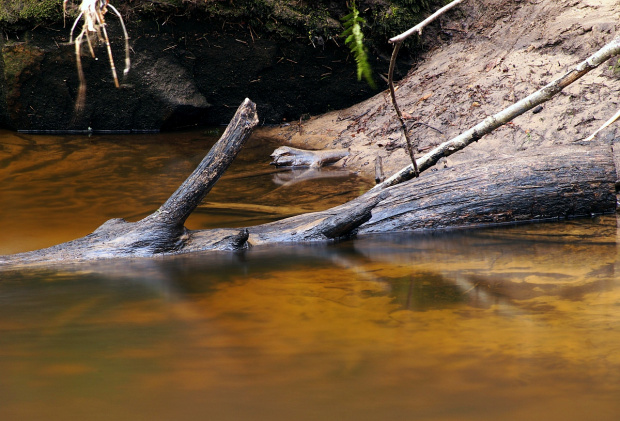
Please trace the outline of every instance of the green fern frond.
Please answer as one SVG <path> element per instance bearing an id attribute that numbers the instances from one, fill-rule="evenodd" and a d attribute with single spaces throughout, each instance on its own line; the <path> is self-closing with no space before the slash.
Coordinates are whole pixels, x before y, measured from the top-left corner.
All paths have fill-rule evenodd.
<path id="1" fill-rule="evenodd" d="M 359 10 L 356 8 L 355 1 L 352 1 L 350 8 L 351 13 L 342 18 L 345 30 L 340 36 L 345 37 L 345 44 L 348 45 L 355 59 L 357 67 L 357 76 L 358 80 L 364 78 L 370 87 L 375 89 L 376 85 L 372 77 L 372 70 L 368 61 L 366 49 L 363 42 L 364 38 L 361 28 L 366 22 L 359 14 Z"/>

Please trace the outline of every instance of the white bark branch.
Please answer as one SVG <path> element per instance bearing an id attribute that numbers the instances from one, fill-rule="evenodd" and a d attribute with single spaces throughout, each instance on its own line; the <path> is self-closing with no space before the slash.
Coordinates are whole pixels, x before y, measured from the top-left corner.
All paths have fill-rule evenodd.
<path id="1" fill-rule="evenodd" d="M 620 54 L 620 35 L 563 76 L 553 81 L 534 93 L 494 115 L 488 117 L 469 130 L 439 145 L 422 157 L 417 160 L 419 173 L 436 164 L 442 157 L 450 155 L 460 150 L 501 126 L 507 123 L 531 109 L 551 99 L 565 88 L 612 57 Z M 402 169 L 382 183 L 375 186 L 372 190 L 383 189 L 413 178 L 415 174 L 414 167 L 410 165 Z"/>
<path id="2" fill-rule="evenodd" d="M 464 1 L 465 0 L 455 0 L 447 5 L 439 9 L 434 13 L 430 16 L 405 32 L 399 35 L 394 37 L 389 40 L 390 43 L 396 43 L 404 40 L 414 33 L 421 35 L 422 29 L 426 26 L 432 22 L 441 15 Z"/>

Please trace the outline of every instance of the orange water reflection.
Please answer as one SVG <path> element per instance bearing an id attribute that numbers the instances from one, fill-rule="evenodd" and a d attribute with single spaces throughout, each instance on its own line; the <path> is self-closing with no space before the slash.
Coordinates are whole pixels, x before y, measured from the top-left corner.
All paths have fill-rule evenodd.
<path id="1" fill-rule="evenodd" d="M 106 262 L 31 272 L 7 273 L 0 285 L 0 391 L 0 418 L 5 419 L 185 420 L 197 417 L 220 420 L 251 419 L 255 420 L 314 419 L 375 420 L 393 417 L 429 420 L 532 419 L 532 413 L 549 420 L 614 419 L 620 409 L 620 339 L 618 309 L 620 290 L 616 274 L 615 217 L 594 220 L 431 236 L 391 236 L 366 238 L 331 246 L 254 249 L 244 255 L 196 255 L 149 261 Z M 576 245 L 575 238 L 588 244 Z"/>
<path id="2" fill-rule="evenodd" d="M 436 420 L 615 420 L 620 412 L 620 295 L 616 217 L 610 216 L 595 219 L 430 235 L 397 235 L 366 237 L 337 244 L 255 248 L 243 254 L 199 254 L 159 259 L 143 259 L 102 262 L 0 274 L 0 419 L 5 420 L 328 420 L 382 420 L 391 419 Z M 3 231 L 3 242 L 11 237 Z"/>

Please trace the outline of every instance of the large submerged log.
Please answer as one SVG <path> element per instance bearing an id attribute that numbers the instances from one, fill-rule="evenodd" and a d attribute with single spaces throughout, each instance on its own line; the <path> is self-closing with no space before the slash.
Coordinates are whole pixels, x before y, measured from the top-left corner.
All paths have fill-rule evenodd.
<path id="1" fill-rule="evenodd" d="M 306 241 L 324 241 L 347 237 L 357 232 L 361 234 L 463 227 L 513 222 L 565 218 L 613 212 L 616 206 L 615 183 L 617 176 L 609 143 L 602 142 L 596 145 L 578 145 L 560 146 L 533 153 L 526 151 L 517 156 L 478 165 L 473 168 L 454 167 L 427 173 L 421 177 L 378 192 L 372 191 L 348 203 L 325 211 L 305 214 L 271 223 L 242 229 L 219 229 L 191 231 L 178 224 L 173 216 L 187 213 L 161 210 L 139 222 L 129 223 L 117 219 L 108 221 L 89 236 L 50 248 L 32 252 L 0 257 L 0 267 L 105 258 L 163 255 L 212 250 L 238 250 L 254 245 Z"/>
<path id="2" fill-rule="evenodd" d="M 185 221 L 234 159 L 258 121 L 254 104 L 246 99 L 220 139 L 195 170 L 171 197 L 157 211 L 140 221 L 131 223 L 120 219 L 109 220 L 91 234 L 79 239 L 42 250 L 0 257 L 0 270 L 28 265 L 47 265 L 51 263 L 125 257 L 146 257 L 212 250 L 240 250 L 255 245 L 292 242 L 327 241 L 348 237 L 355 234 L 436 229 L 557 218 L 563 218 L 613 212 L 616 207 L 615 187 L 617 178 L 611 140 L 522 151 L 517 155 L 491 161 L 468 163 L 461 166 L 426 172 L 421 177 L 379 190 L 372 190 L 349 202 L 325 211 L 305 214 L 262 225 L 238 229 L 187 230 L 184 226 Z"/>

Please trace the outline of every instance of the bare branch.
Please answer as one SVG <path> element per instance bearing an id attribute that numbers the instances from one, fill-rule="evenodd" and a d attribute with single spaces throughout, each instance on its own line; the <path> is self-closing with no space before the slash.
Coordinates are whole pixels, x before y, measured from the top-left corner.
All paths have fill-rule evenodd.
<path id="1" fill-rule="evenodd" d="M 413 33 L 417 33 L 421 35 L 422 29 L 433 21 L 442 14 L 449 10 L 463 1 L 464 0 L 456 0 L 451 3 L 438 10 L 426 19 L 404 33 L 390 39 L 389 42 L 394 43 L 394 47 L 390 62 L 388 76 L 388 84 L 391 96 L 392 103 L 400 123 L 406 141 L 407 149 L 414 171 L 414 176 L 417 176 L 419 173 L 413 149 L 413 146 L 408 131 L 397 102 L 393 80 L 393 74 L 397 56 L 403 41 Z"/>
<path id="2" fill-rule="evenodd" d="M 246 98 L 239 108 L 219 140 L 212 148 L 195 170 L 185 181 L 156 212 L 144 219 L 156 220 L 174 225 L 182 225 L 185 221 L 206 195 L 235 158 L 259 121 L 256 111 L 256 105 Z"/>
<path id="3" fill-rule="evenodd" d="M 419 173 L 413 149 L 413 146 L 403 117 L 397 102 L 393 81 L 393 74 L 397 55 L 403 42 L 400 41 L 395 43 L 390 63 L 388 75 L 388 82 L 392 103 L 398 118 L 401 125 L 401 129 L 405 137 L 408 152 L 414 171 L 415 177 Z"/>
<path id="4" fill-rule="evenodd" d="M 396 43 L 401 42 L 407 38 L 414 33 L 421 35 L 422 29 L 426 26 L 432 22 L 441 15 L 454 7 L 465 0 L 454 0 L 454 1 L 438 10 L 430 16 L 405 32 L 389 40 L 390 43 Z"/>

